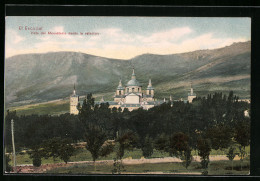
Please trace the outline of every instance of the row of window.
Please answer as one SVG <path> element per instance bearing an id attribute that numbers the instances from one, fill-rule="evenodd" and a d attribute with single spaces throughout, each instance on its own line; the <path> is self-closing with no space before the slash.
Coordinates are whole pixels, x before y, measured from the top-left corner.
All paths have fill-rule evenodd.
<path id="1" fill-rule="evenodd" d="M 120 95 L 122 95 L 122 91 L 120 89 L 119 94 Z M 129 88 L 127 88 L 127 94 L 129 92 Z M 132 92 L 134 92 L 134 88 L 132 88 Z M 149 94 L 151 94 L 151 90 L 149 90 Z M 138 93 L 140 91 L 139 87 L 138 89 Z"/>

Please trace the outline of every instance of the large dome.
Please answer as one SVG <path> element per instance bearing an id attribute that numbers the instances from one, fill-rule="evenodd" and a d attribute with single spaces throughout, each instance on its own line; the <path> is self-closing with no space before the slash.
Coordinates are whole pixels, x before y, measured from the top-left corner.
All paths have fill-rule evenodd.
<path id="1" fill-rule="evenodd" d="M 136 79 L 132 79 L 128 81 L 127 86 L 140 86 L 140 84 Z"/>

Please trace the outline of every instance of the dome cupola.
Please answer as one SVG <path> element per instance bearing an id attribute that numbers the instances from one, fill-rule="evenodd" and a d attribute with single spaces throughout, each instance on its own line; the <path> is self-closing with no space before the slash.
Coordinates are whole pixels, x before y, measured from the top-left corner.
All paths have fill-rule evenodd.
<path id="1" fill-rule="evenodd" d="M 140 86 L 140 84 L 136 79 L 136 77 L 135 72 L 133 67 L 133 71 L 132 75 L 131 80 L 128 81 L 126 85 L 129 86 Z"/>

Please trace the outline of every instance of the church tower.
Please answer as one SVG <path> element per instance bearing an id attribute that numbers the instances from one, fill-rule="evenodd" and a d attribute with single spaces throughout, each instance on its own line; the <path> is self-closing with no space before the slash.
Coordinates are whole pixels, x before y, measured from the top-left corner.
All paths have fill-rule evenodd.
<path id="1" fill-rule="evenodd" d="M 79 97 L 76 93 L 75 85 L 74 83 L 74 88 L 73 93 L 70 97 L 70 114 L 75 114 L 76 116 L 79 112 L 77 108 L 78 102 L 79 104 Z"/>
<path id="2" fill-rule="evenodd" d="M 191 86 L 190 93 L 188 93 L 188 102 L 191 103 L 192 103 L 193 99 L 196 98 L 196 94 L 193 92 L 192 83 Z"/>
<path id="3" fill-rule="evenodd" d="M 173 105 L 173 100 L 171 94 L 169 100 L 169 101 L 171 105 L 172 108 Z"/>
<path id="4" fill-rule="evenodd" d="M 124 95 L 124 89 L 126 89 L 122 86 L 122 82 L 120 78 L 119 84 L 116 91 L 116 95 L 119 96 Z"/>
<path id="5" fill-rule="evenodd" d="M 146 91 L 147 100 L 149 101 L 153 101 L 154 93 L 154 88 L 152 87 L 152 83 L 150 78 L 149 81 Z"/>
<path id="6" fill-rule="evenodd" d="M 121 78 L 120 77 L 118 88 L 117 86 L 116 92 L 114 97 L 114 101 L 116 102 L 120 102 L 124 97 L 125 91 L 125 89 L 122 84 Z"/>

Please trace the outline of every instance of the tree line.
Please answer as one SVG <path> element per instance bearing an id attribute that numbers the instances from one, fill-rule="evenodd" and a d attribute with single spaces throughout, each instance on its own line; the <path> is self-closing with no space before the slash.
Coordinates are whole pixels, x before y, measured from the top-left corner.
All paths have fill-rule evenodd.
<path id="1" fill-rule="evenodd" d="M 202 167 L 206 169 L 209 162 L 209 156 L 211 149 L 219 149 L 230 148 L 230 154 L 233 148 L 232 145 L 236 143 L 240 145 L 240 154 L 242 161 L 245 153 L 245 147 L 249 145 L 250 141 L 250 103 L 239 101 L 239 98 L 231 91 L 228 96 L 221 93 L 210 94 L 206 97 L 198 97 L 194 99 L 192 103 L 185 103 L 182 101 L 167 102 L 147 110 L 140 108 L 131 112 L 127 109 L 115 108 L 110 109 L 108 103 L 96 104 L 92 94 L 88 94 L 82 105 L 78 104 L 79 115 L 64 114 L 56 116 L 46 115 L 41 115 L 17 116 L 15 112 L 8 111 L 5 120 L 5 145 L 8 151 L 11 152 L 11 137 L 10 126 L 11 119 L 15 119 L 15 136 L 16 146 L 19 150 L 26 148 L 39 148 L 42 143 L 47 144 L 45 140 L 51 140 L 59 137 L 61 141 L 70 139 L 72 143 L 87 141 L 86 149 L 90 151 L 94 162 L 100 156 L 104 156 L 108 154 L 116 148 L 117 152 L 117 156 L 115 163 L 123 157 L 125 149 L 137 148 L 141 149 L 144 157 L 149 158 L 153 153 L 154 149 L 166 152 L 171 156 L 176 156 L 183 159 L 187 169 L 191 159 L 191 150 L 197 150 L 202 159 Z M 244 111 L 249 110 L 249 117 L 245 116 Z M 114 145 L 106 141 L 108 140 L 114 140 Z M 117 169 L 120 170 L 120 164 L 115 164 Z"/>

